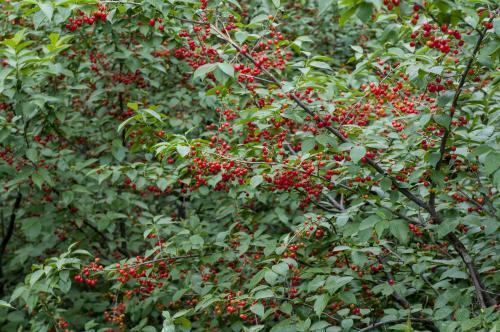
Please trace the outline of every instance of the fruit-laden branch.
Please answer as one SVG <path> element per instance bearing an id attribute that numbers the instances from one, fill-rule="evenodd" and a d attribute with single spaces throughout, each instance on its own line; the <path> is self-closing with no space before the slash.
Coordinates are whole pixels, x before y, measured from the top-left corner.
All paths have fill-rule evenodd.
<path id="1" fill-rule="evenodd" d="M 458 102 L 460 96 L 462 92 L 466 79 L 473 64 L 476 56 L 480 48 L 482 42 L 487 32 L 486 26 L 482 31 L 479 32 L 479 37 L 476 43 L 470 58 L 460 78 L 459 83 L 455 92 L 449 114 L 450 116 L 450 122 L 449 127 L 444 127 L 445 131 L 441 140 L 439 150 L 439 158 L 434 168 L 436 172 L 440 170 L 445 155 L 447 142 L 452 131 L 451 130 L 452 122 Z M 440 219 L 437 212 L 435 208 L 435 200 L 436 194 L 434 190 L 431 190 L 428 204 L 432 215 L 438 223 Z"/>
<path id="2" fill-rule="evenodd" d="M 485 309 L 486 305 L 494 305 L 495 301 L 488 295 L 480 278 L 480 276 L 467 250 L 461 241 L 453 234 L 449 234 L 447 238 L 449 239 L 453 247 L 457 252 L 467 267 L 481 307 Z M 371 166 L 380 174 L 390 179 L 392 183 L 397 189 L 401 193 L 420 207 L 425 209 L 437 223 L 441 222 L 440 217 L 435 210 L 435 205 L 431 205 L 431 199 L 427 203 L 402 186 L 398 181 L 387 173 L 380 164 L 370 158 L 366 159 L 367 164 Z M 466 69 L 462 75 L 459 86 L 452 102 L 454 108 L 457 103 L 468 72 L 479 49 L 481 43 L 486 33 L 486 27 L 480 35 Z M 215 26 L 211 24 L 210 27 L 220 38 L 228 43 L 232 46 L 241 54 L 255 65 L 258 66 L 258 62 L 227 34 L 225 34 Z M 294 94 L 289 94 L 290 98 L 309 115 L 314 116 L 315 112 L 306 105 Z M 327 125 L 325 128 L 339 139 L 343 144 L 350 141 L 337 129 Z M 447 129 L 443 137 L 440 148 L 441 157 L 436 167 L 438 167 L 443 158 L 447 139 L 450 133 Z M 259 67 L 272 81 L 280 87 L 284 84 L 278 80 L 268 69 Z"/>
<path id="3" fill-rule="evenodd" d="M 184 255 L 167 257 L 163 257 L 155 259 L 144 261 L 143 261 L 136 263 L 128 264 L 128 267 L 137 267 L 158 262 L 170 261 L 174 261 L 191 258 L 200 258 L 203 256 L 196 254 L 191 254 L 187 255 Z M 117 268 L 109 267 L 111 268 L 106 268 L 105 271 L 116 271 L 121 269 L 122 267 Z M 133 259 L 132 257 L 128 257 L 128 260 Z"/>
<path id="4" fill-rule="evenodd" d="M 485 297 L 490 305 L 495 303 L 484 289 L 478 273 L 465 247 L 458 238 L 452 234 L 447 237 L 466 265 L 470 273 L 472 281 L 482 308 L 486 307 Z M 431 216 L 437 223 L 442 222 L 435 210 L 434 204 L 430 207 L 430 202 L 436 200 L 431 197 L 428 203 L 416 196 L 409 190 L 403 187 L 396 179 L 391 176 L 374 160 L 367 158 L 367 164 L 371 166 L 380 174 L 385 177 L 390 179 L 391 183 L 395 186 L 397 190 L 413 202 L 430 213 Z M 254 65 L 258 66 L 258 62 L 228 35 L 224 33 L 215 26 L 207 22 L 203 22 L 185 19 L 169 15 L 170 18 L 193 24 L 207 25 L 215 32 L 219 38 L 227 42 L 246 58 L 251 61 Z M 289 94 L 290 98 L 309 115 L 314 116 L 315 112 L 306 105 L 297 97 L 293 94 Z M 338 129 L 330 126 L 324 127 L 335 136 L 343 143 L 350 142 Z M 452 103 L 455 107 L 459 97 L 468 71 L 467 69 L 462 76 L 460 83 Z M 473 54 L 467 66 L 470 69 L 475 56 L 485 35 L 486 31 L 484 29 L 474 49 Z M 259 67 L 277 86 L 282 87 L 284 83 L 278 80 L 268 69 Z M 447 139 L 450 131 L 446 131 L 440 146 L 441 156 L 437 166 L 440 165 L 443 158 Z"/>
<path id="5" fill-rule="evenodd" d="M 211 29 L 216 32 L 217 35 L 232 46 L 245 57 L 258 67 L 277 85 L 281 88 L 284 84 L 269 71 L 265 68 L 260 67 L 255 59 L 249 54 L 238 44 L 227 35 L 222 32 L 215 25 L 210 25 Z M 396 179 L 392 177 L 375 161 L 367 158 L 367 163 L 375 169 L 379 173 L 385 177 L 389 178 L 394 186 L 404 195 L 409 199 L 419 206 L 426 209 L 428 208 L 426 203 L 421 199 L 416 196 L 407 189 L 401 186 L 401 185 Z M 306 105 L 297 97 L 293 94 L 289 94 L 290 98 L 301 108 L 307 113 L 313 117 L 316 113 Z M 350 142 L 338 129 L 331 126 L 325 126 L 326 129 L 335 136 L 343 143 Z"/>
<path id="6" fill-rule="evenodd" d="M 8 226 L 4 235 L 2 241 L 0 245 L 0 296 L 1 298 L 4 294 L 3 268 L 3 257 L 5 253 L 8 244 L 13 234 L 15 226 L 15 222 L 17 215 L 17 211 L 20 207 L 22 199 L 22 195 L 20 191 L 18 191 L 10 217 Z"/>
<path id="7" fill-rule="evenodd" d="M 478 53 L 483 40 L 488 30 L 485 26 L 479 33 L 479 37 L 474 47 L 473 51 L 461 76 L 453 98 L 449 114 L 450 118 L 449 127 L 444 127 L 445 131 L 440 143 L 439 152 L 439 158 L 434 168 L 437 173 L 440 169 L 446 153 L 446 146 L 449 138 L 452 132 L 452 122 L 458 103 L 461 94 L 468 75 Z M 486 291 L 471 257 L 463 244 L 455 234 L 451 233 L 446 238 L 449 240 L 453 247 L 459 254 L 468 269 L 472 282 L 475 288 L 476 296 L 482 309 L 496 304 L 492 297 Z M 434 184 L 430 191 L 428 206 L 428 210 L 434 220 L 438 223 L 444 222 L 436 209 L 436 192 Z M 496 15 L 490 18 L 491 22 Z"/>

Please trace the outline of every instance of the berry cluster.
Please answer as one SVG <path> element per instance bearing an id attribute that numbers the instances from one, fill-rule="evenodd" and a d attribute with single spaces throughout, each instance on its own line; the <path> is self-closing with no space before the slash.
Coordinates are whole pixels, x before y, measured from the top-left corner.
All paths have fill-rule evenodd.
<path id="1" fill-rule="evenodd" d="M 423 233 L 421 229 L 417 225 L 410 223 L 409 226 L 410 231 L 415 235 L 419 237 L 423 235 Z"/>
<path id="2" fill-rule="evenodd" d="M 92 262 L 87 266 L 85 266 L 82 270 L 81 274 L 75 275 L 74 277 L 74 281 L 78 283 L 84 283 L 90 286 L 96 286 L 98 281 L 96 272 L 104 271 L 103 270 L 103 266 L 99 264 L 100 262 L 100 258 L 95 258 L 94 262 Z M 93 277 L 90 273 L 94 273 Z"/>
<path id="3" fill-rule="evenodd" d="M 65 25 L 67 29 L 73 32 L 75 31 L 85 23 L 89 25 L 92 25 L 99 21 L 105 22 L 107 17 L 107 7 L 103 4 L 97 4 L 97 10 L 93 12 L 88 17 L 83 11 L 79 10 L 77 14 L 78 18 L 69 18 L 69 23 Z"/>
<path id="4" fill-rule="evenodd" d="M 459 31 L 449 28 L 448 25 L 444 24 L 440 27 L 436 24 L 424 23 L 421 27 L 423 31 L 421 35 L 423 37 L 421 42 L 428 47 L 432 49 L 436 49 L 445 54 L 451 53 L 456 56 L 460 50 L 457 49 L 465 44 Z M 410 46 L 415 47 L 419 41 L 417 38 L 420 34 L 418 30 L 411 33 L 412 42 L 410 42 Z M 452 51 L 452 47 L 456 48 Z"/>

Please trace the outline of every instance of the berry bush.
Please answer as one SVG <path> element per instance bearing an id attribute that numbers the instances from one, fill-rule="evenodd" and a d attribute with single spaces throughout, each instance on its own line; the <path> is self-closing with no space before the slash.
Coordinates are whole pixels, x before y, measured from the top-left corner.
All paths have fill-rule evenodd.
<path id="1" fill-rule="evenodd" d="M 500 8 L 494 0 L 142 0 L 3 0 L 0 6 L 0 331 L 164 331 L 331 331 L 498 331 L 500 327 L 499 227 L 500 223 L 500 89 Z"/>

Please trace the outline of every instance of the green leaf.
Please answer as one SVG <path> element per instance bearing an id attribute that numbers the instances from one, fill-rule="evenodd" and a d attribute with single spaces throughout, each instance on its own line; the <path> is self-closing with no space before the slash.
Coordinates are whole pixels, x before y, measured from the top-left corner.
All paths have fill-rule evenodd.
<path id="1" fill-rule="evenodd" d="M 434 121 L 441 126 L 448 129 L 451 122 L 451 117 L 447 114 L 437 114 L 433 116 Z"/>
<path id="2" fill-rule="evenodd" d="M 311 66 L 316 68 L 325 69 L 331 70 L 331 68 L 329 64 L 325 62 L 317 61 L 312 61 L 308 64 Z"/>
<path id="3" fill-rule="evenodd" d="M 337 146 L 337 142 L 335 138 L 330 135 L 326 134 L 321 134 L 315 137 L 317 142 L 323 146 L 325 146 L 329 145 L 336 148 Z"/>
<path id="4" fill-rule="evenodd" d="M 266 270 L 268 271 L 265 271 L 264 277 L 267 283 L 271 285 L 274 285 L 276 282 L 278 278 L 278 274 L 271 270 Z"/>
<path id="5" fill-rule="evenodd" d="M 61 36 L 57 33 L 54 32 L 49 35 L 49 40 L 50 40 L 52 45 L 57 45 L 57 41 L 58 41 L 60 37 Z"/>
<path id="6" fill-rule="evenodd" d="M 390 190 L 392 186 L 392 182 L 389 178 L 385 177 L 385 179 L 384 177 L 380 183 L 380 186 L 382 190 L 387 192 L 390 191 Z"/>
<path id="7" fill-rule="evenodd" d="M 346 23 L 349 18 L 356 12 L 356 7 L 353 7 L 341 13 L 339 20 L 339 25 L 342 26 Z"/>
<path id="8" fill-rule="evenodd" d="M 218 67 L 227 75 L 232 78 L 234 78 L 234 68 L 231 64 L 223 63 L 218 63 Z"/>
<path id="9" fill-rule="evenodd" d="M 175 325 L 172 318 L 171 317 L 170 313 L 167 311 L 163 311 L 162 314 L 163 318 L 164 316 L 163 326 L 161 332 L 175 332 L 176 330 Z"/>
<path id="10" fill-rule="evenodd" d="M 51 21 L 54 11 L 54 9 L 51 3 L 43 2 L 43 3 L 41 2 L 38 4 L 41 10 L 45 15 L 48 21 Z"/>
<path id="11" fill-rule="evenodd" d="M 490 152 L 484 159 L 485 170 L 488 175 L 492 174 L 496 172 L 496 171 L 500 169 L 500 153 L 494 152 Z"/>
<path id="12" fill-rule="evenodd" d="M 263 181 L 264 179 L 262 175 L 256 175 L 252 177 L 250 181 L 250 185 L 254 188 L 258 187 Z"/>
<path id="13" fill-rule="evenodd" d="M 44 181 L 43 176 L 38 173 L 33 173 L 31 177 L 34 184 L 40 189 L 41 189 Z"/>
<path id="14" fill-rule="evenodd" d="M 381 219 L 378 215 L 372 215 L 362 221 L 360 225 L 359 230 L 369 229 L 373 229 L 375 226 Z"/>
<path id="15" fill-rule="evenodd" d="M 235 34 L 235 38 L 237 42 L 241 44 L 244 43 L 249 35 L 249 33 L 243 30 L 238 30 Z"/>
<path id="16" fill-rule="evenodd" d="M 255 24 L 268 20 L 268 15 L 264 14 L 260 14 L 256 16 L 255 16 L 250 23 L 251 24 Z"/>
<path id="17" fill-rule="evenodd" d="M 15 288 L 10 298 L 10 302 L 14 301 L 22 295 L 24 296 L 23 294 L 28 290 L 26 286 L 22 286 Z"/>
<path id="18" fill-rule="evenodd" d="M 122 146 L 122 142 L 120 140 L 116 139 L 112 141 L 112 147 L 111 151 L 113 156 L 119 161 L 123 161 L 125 158 L 127 151 L 127 149 Z"/>
<path id="19" fill-rule="evenodd" d="M 364 2 L 358 6 L 356 11 L 356 15 L 361 21 L 365 22 L 369 20 L 371 16 L 373 11 L 373 7 L 371 4 Z"/>
<path id="20" fill-rule="evenodd" d="M 458 279 L 468 279 L 468 277 L 467 273 L 464 272 L 456 269 L 448 269 L 441 275 L 441 279 L 449 278 Z"/>
<path id="21" fill-rule="evenodd" d="M 207 74 L 211 72 L 217 68 L 217 64 L 213 63 L 209 63 L 201 66 L 196 69 L 193 75 L 193 78 L 204 78 Z"/>
<path id="22" fill-rule="evenodd" d="M 160 113 L 159 115 L 156 111 L 149 109 L 145 109 L 141 111 L 147 113 L 156 119 L 160 122 L 162 122 L 162 117 L 161 119 Z"/>
<path id="23" fill-rule="evenodd" d="M 168 184 L 168 183 L 167 179 L 163 178 L 162 178 L 157 181 L 157 185 L 160 190 L 163 191 L 167 188 Z"/>
<path id="24" fill-rule="evenodd" d="M 351 45 L 350 47 L 357 53 L 363 53 L 363 48 L 357 45 Z"/>
<path id="25" fill-rule="evenodd" d="M 131 102 L 127 103 L 127 107 L 135 111 L 138 111 L 139 107 L 138 103 L 134 103 Z"/>
<path id="26" fill-rule="evenodd" d="M 349 283 L 353 280 L 353 277 L 347 276 L 342 277 L 336 276 L 329 276 L 327 280 L 324 287 L 330 294 L 333 294 L 344 286 Z"/>
<path id="27" fill-rule="evenodd" d="M 197 234 L 190 236 L 190 242 L 194 245 L 199 246 L 197 247 L 202 247 L 204 245 L 204 241 L 202 237 L 199 235 L 195 235 Z"/>
<path id="28" fill-rule="evenodd" d="M 354 163 L 358 163 L 366 154 L 366 150 L 364 147 L 360 146 L 356 146 L 351 149 L 350 154 L 351 159 Z"/>
<path id="29" fill-rule="evenodd" d="M 333 2 L 333 0 L 319 0 L 318 7 L 318 16 L 322 15 L 331 5 Z"/>
<path id="30" fill-rule="evenodd" d="M 476 27 L 478 23 L 479 19 L 478 15 L 474 13 L 472 16 L 466 16 L 463 20 L 473 28 L 477 28 Z"/>
<path id="31" fill-rule="evenodd" d="M 433 152 L 428 155 L 429 164 L 433 167 L 435 167 L 439 160 L 440 160 L 441 156 L 442 155 L 438 152 Z"/>
<path id="32" fill-rule="evenodd" d="M 198 304 L 195 308 L 195 311 L 203 310 L 203 309 L 207 308 L 212 304 L 220 301 L 220 299 L 212 297 L 212 295 L 207 295 L 210 297 L 205 298 L 200 302 Z M 179 290 L 176 294 L 180 292 L 183 292 L 179 295 L 178 299 L 180 299 L 181 298 L 183 294 L 187 292 L 187 289 L 183 289 L 185 290 Z"/>
<path id="33" fill-rule="evenodd" d="M 1 300 L 0 301 L 0 308 L 3 307 L 5 307 L 15 309 L 11 304 L 5 301 Z"/>
<path id="34" fill-rule="evenodd" d="M 392 235 L 396 237 L 401 243 L 407 243 L 409 238 L 409 230 L 408 226 L 403 220 L 399 219 L 395 219 L 390 221 L 389 229 Z"/>
<path id="35" fill-rule="evenodd" d="M 304 153 L 306 153 L 313 149 L 316 145 L 316 141 L 315 138 L 307 138 L 302 142 L 301 151 Z"/>
<path id="36" fill-rule="evenodd" d="M 37 163 L 38 161 L 38 151 L 36 149 L 32 148 L 31 148 L 26 151 L 26 157 L 31 161 L 34 163 Z"/>
<path id="37" fill-rule="evenodd" d="M 351 319 L 346 319 L 342 320 L 341 324 L 342 328 L 343 328 L 347 331 L 350 330 L 353 325 L 353 320 Z"/>
<path id="38" fill-rule="evenodd" d="M 316 299 L 313 306 L 314 308 L 314 310 L 317 316 L 320 317 L 326 307 L 328 303 L 330 298 L 329 294 L 320 294 Z"/>
<path id="39" fill-rule="evenodd" d="M 278 264 L 272 266 L 272 270 L 278 274 L 283 276 L 287 275 L 289 268 L 288 264 L 284 262 L 282 262 Z"/>
<path id="40" fill-rule="evenodd" d="M 45 274 L 44 270 L 36 270 L 36 271 L 32 273 L 30 278 L 30 282 L 29 282 L 31 287 Z"/>
<path id="41" fill-rule="evenodd" d="M 442 239 L 443 238 L 449 233 L 454 231 L 459 223 L 459 220 L 455 219 L 456 220 L 446 220 L 444 221 L 438 226 L 437 231 L 438 238 Z"/>
<path id="42" fill-rule="evenodd" d="M 311 325 L 310 330 L 311 331 L 325 331 L 325 327 L 326 329 L 331 324 L 327 322 L 322 320 L 323 321 L 318 321 Z"/>
<path id="43" fill-rule="evenodd" d="M 261 270 L 254 275 L 246 287 L 249 288 L 253 288 L 263 279 L 266 272 L 266 270 L 262 269 L 264 270 Z"/>
<path id="44" fill-rule="evenodd" d="M 189 146 L 181 145 L 177 145 L 176 148 L 177 151 L 181 157 L 185 157 L 186 156 L 190 153 L 191 149 Z"/>
<path id="45" fill-rule="evenodd" d="M 325 276 L 317 275 L 315 278 L 308 283 L 307 288 L 308 292 L 314 292 L 325 284 Z"/>
<path id="46" fill-rule="evenodd" d="M 256 303 L 250 307 L 250 310 L 255 314 L 261 318 L 265 317 L 264 316 L 265 311 L 264 306 L 260 303 Z"/>
<path id="47" fill-rule="evenodd" d="M 192 309 L 186 309 L 179 311 L 175 313 L 172 317 L 173 320 L 174 318 L 174 320 L 180 317 L 184 316 L 189 313 L 190 313 Z"/>
<path id="48" fill-rule="evenodd" d="M 437 321 L 441 320 L 445 318 L 450 315 L 453 311 L 453 309 L 449 307 L 445 307 L 438 309 L 434 314 L 434 319 Z"/>
<path id="49" fill-rule="evenodd" d="M 267 290 L 262 290 L 257 292 L 254 296 L 255 299 L 257 300 L 265 298 L 270 298 L 275 297 L 275 295 L 273 291 L 269 289 L 265 289 Z"/>

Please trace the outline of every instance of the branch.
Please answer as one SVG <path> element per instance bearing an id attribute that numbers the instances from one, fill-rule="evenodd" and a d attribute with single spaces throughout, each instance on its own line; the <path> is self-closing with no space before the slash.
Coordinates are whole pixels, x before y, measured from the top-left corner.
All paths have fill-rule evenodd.
<path id="1" fill-rule="evenodd" d="M 156 259 L 145 261 L 138 263 L 126 265 L 129 267 L 136 267 L 140 266 L 154 263 L 162 261 L 181 260 L 181 259 L 190 258 L 201 258 L 201 256 L 197 254 L 189 254 L 191 255 L 186 255 L 170 257 L 164 257 Z M 107 268 L 103 271 L 114 271 L 119 270 L 123 268 L 123 266 L 119 268 Z M 129 257 L 128 259 L 133 259 Z"/>
<path id="2" fill-rule="evenodd" d="M 461 189 L 457 189 L 459 192 L 467 198 L 469 202 L 476 206 L 483 212 L 496 219 L 498 220 L 496 221 L 500 221 L 500 217 L 496 215 L 496 210 L 493 212 L 487 209 L 470 196 L 463 190 Z M 484 200 L 487 201 L 487 199 Z"/>
<path id="3" fill-rule="evenodd" d="M 339 202 L 335 200 L 335 199 L 328 195 L 325 195 L 328 201 L 332 204 L 339 210 L 342 212 L 345 212 L 346 210 L 344 206 Z"/>
<path id="4" fill-rule="evenodd" d="M 22 199 L 22 195 L 20 191 L 18 191 L 17 195 L 10 217 L 9 223 L 0 245 L 0 299 L 4 294 L 4 286 L 5 282 L 2 280 L 3 276 L 3 257 L 5 253 L 8 244 L 13 234 L 15 226 L 15 222 L 17 214 L 17 210 L 18 210 L 21 204 Z"/>
<path id="5" fill-rule="evenodd" d="M 455 111 L 467 77 L 484 38 L 487 32 L 486 26 L 482 31 L 479 32 L 479 36 L 472 53 L 462 74 L 457 88 L 455 92 L 450 110 L 450 121 L 449 128 L 445 128 L 445 132 L 441 140 L 439 151 L 439 158 L 434 168 L 435 172 L 440 170 L 446 151 L 446 147 L 451 131 L 452 122 Z M 472 259 L 464 245 L 454 233 L 449 233 L 447 238 L 460 256 L 468 269 L 472 282 L 475 288 L 476 295 L 480 305 L 483 309 L 488 306 L 495 305 L 495 302 L 488 293 L 484 291 L 484 287 L 481 281 L 479 273 L 473 263 Z M 443 221 L 436 210 L 436 195 L 434 183 L 430 192 L 428 204 L 428 210 L 432 217 L 438 224 Z M 495 15 L 489 20 L 491 21 Z"/>
<path id="6" fill-rule="evenodd" d="M 479 273 L 474 265 L 472 258 L 469 254 L 463 243 L 460 240 L 454 233 L 449 233 L 446 237 L 450 242 L 455 250 L 460 256 L 462 260 L 465 264 L 469 272 L 472 282 L 474 286 L 476 295 L 480 305 L 483 310 L 488 306 L 492 306 L 496 304 L 496 302 L 489 294 L 486 290 L 480 278 Z"/>
<path id="7" fill-rule="evenodd" d="M 455 92 L 450 110 L 450 123 L 449 128 L 444 127 L 445 132 L 441 140 L 439 151 L 439 158 L 434 168 L 437 172 L 440 168 L 446 152 L 446 147 L 448 139 L 451 133 L 451 123 L 453 119 L 458 102 L 460 96 L 467 77 L 470 70 L 477 54 L 479 50 L 481 44 L 486 34 L 487 28 L 485 27 L 480 33 L 480 35 L 475 45 L 474 49 L 470 58 L 462 74 L 457 88 Z M 435 209 L 435 192 L 431 191 L 428 204 L 431 211 L 429 212 L 433 215 L 433 219 L 436 215 L 438 217 L 436 221 L 439 222 L 439 218 Z"/>
<path id="8" fill-rule="evenodd" d="M 13 234 L 15 223 L 16 217 L 16 213 L 20 206 L 22 198 L 22 193 L 18 192 L 16 199 L 14 203 L 13 209 L 11 213 L 9 223 L 4 237 L 2 240 L 0 247 L 0 258 L 4 254 L 8 243 L 10 240 Z"/>

